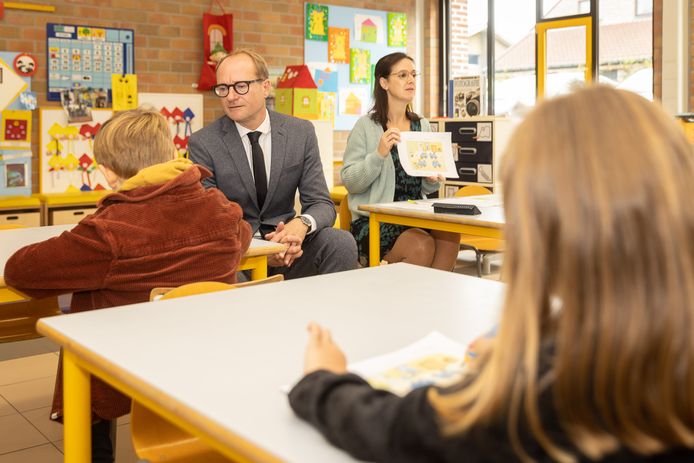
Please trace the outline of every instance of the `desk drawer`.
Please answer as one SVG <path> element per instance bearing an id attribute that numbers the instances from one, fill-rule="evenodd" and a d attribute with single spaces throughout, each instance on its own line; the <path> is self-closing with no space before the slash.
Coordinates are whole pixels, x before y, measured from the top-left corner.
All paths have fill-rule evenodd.
<path id="1" fill-rule="evenodd" d="M 463 182 L 487 184 L 493 184 L 493 172 L 492 165 L 473 162 L 455 162 L 457 173 L 458 171 L 459 178 L 450 178 L 447 180 L 451 180 Z"/>
<path id="2" fill-rule="evenodd" d="M 453 143 L 491 143 L 493 139 L 492 136 L 492 122 L 459 121 L 445 122 L 445 131 L 451 133 L 451 139 Z"/>
<path id="3" fill-rule="evenodd" d="M 48 225 L 53 225 L 76 224 L 88 215 L 96 211 L 98 208 L 81 208 L 79 209 L 73 209 L 53 210 L 49 211 L 49 221 Z"/>
<path id="4" fill-rule="evenodd" d="M 492 156 L 493 148 L 491 143 L 453 143 L 454 153 L 453 151 L 454 158 L 456 162 L 464 162 L 469 163 L 471 162 L 483 164 L 492 164 Z"/>
<path id="5" fill-rule="evenodd" d="M 21 211 L 9 212 L 0 213 L 0 225 L 14 225 L 28 227 L 37 227 L 41 225 L 41 217 L 40 212 L 25 212 Z"/>

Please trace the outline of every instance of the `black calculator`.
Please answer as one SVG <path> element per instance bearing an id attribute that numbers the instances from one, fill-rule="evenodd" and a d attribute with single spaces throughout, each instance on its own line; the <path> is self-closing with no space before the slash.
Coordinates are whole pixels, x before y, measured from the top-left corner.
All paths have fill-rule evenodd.
<path id="1" fill-rule="evenodd" d="M 477 206 L 472 204 L 440 203 L 438 203 L 433 203 L 433 208 L 435 213 L 446 213 L 450 214 L 471 215 L 478 215 L 482 213 Z"/>

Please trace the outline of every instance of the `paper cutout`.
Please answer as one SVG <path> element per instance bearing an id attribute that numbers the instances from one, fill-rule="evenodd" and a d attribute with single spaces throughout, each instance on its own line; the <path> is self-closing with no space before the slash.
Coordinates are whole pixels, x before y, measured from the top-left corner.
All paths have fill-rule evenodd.
<path id="1" fill-rule="evenodd" d="M 31 111 L 27 110 L 4 110 L 2 113 L 2 119 L 0 137 L 0 149 L 30 149 L 32 120 Z"/>
<path id="2" fill-rule="evenodd" d="M 122 75 L 116 74 L 112 74 L 111 78 L 112 96 L 112 105 L 113 111 L 123 111 L 137 108 L 138 105 L 137 74 L 128 74 Z"/>
<path id="3" fill-rule="evenodd" d="M 371 67 L 370 58 L 370 51 L 363 49 L 355 49 L 351 49 L 350 72 L 350 82 L 357 84 L 368 84 L 370 81 L 370 72 Z"/>
<path id="4" fill-rule="evenodd" d="M 452 151 L 450 132 L 401 132 L 401 140 L 397 146 L 400 161 L 406 173 L 411 176 L 420 177 L 436 176 L 441 174 L 448 178 L 458 178 Z"/>
<path id="5" fill-rule="evenodd" d="M 318 92 L 318 100 L 319 120 L 325 120 L 330 121 L 333 126 L 336 113 L 337 105 L 337 92 Z"/>
<path id="6" fill-rule="evenodd" d="M 360 116 L 367 113 L 368 95 L 366 88 L 352 88 L 341 88 L 339 91 L 339 112 L 341 115 Z"/>
<path id="7" fill-rule="evenodd" d="M 5 61 L 0 58 L 0 76 L 3 76 L 0 80 L 0 110 L 4 110 L 18 97 L 20 93 L 27 89 L 28 85 Z"/>
<path id="8" fill-rule="evenodd" d="M 13 66 L 18 75 L 25 77 L 30 77 L 34 75 L 38 67 L 36 58 L 34 56 L 27 53 L 19 53 L 15 58 L 13 62 Z"/>
<path id="9" fill-rule="evenodd" d="M 306 29 L 305 39 L 321 41 L 328 41 L 328 6 L 306 3 L 306 21 L 305 25 Z"/>
<path id="10" fill-rule="evenodd" d="M 380 16 L 372 15 L 356 14 L 354 17 L 354 33 L 355 41 L 359 41 L 369 43 L 377 43 L 381 44 L 385 42 L 384 37 L 384 29 L 383 20 Z"/>
<path id="11" fill-rule="evenodd" d="M 328 30 L 328 60 L 332 63 L 349 63 L 350 58 L 349 49 L 349 28 L 338 28 L 330 27 Z"/>
<path id="12" fill-rule="evenodd" d="M 406 47 L 407 43 L 407 15 L 404 13 L 393 13 L 389 12 L 387 15 L 388 27 L 388 46 L 393 47 Z"/>

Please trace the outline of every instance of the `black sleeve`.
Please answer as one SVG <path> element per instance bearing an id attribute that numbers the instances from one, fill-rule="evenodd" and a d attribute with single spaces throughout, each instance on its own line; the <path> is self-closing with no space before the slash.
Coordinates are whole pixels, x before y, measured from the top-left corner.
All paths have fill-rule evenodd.
<path id="1" fill-rule="evenodd" d="M 402 398 L 388 392 L 374 389 L 360 377 L 352 374 L 337 375 L 326 371 L 318 371 L 305 376 L 292 390 L 289 395 L 290 405 L 298 416 L 312 424 L 333 444 L 345 450 L 356 458 L 375 461 L 420 462 L 437 462 L 442 454 L 442 440 L 435 419 L 435 413 L 427 398 L 427 388 L 420 388 Z"/>

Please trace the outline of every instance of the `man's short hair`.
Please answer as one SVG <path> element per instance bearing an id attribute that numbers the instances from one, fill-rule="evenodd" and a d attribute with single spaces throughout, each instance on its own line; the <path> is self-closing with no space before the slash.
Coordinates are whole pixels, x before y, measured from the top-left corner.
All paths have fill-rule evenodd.
<path id="1" fill-rule="evenodd" d="M 111 170 L 117 175 L 124 179 L 130 178 L 146 167 L 173 160 L 175 149 L 167 121 L 159 112 L 150 108 L 141 108 L 117 113 L 102 125 L 95 138 L 93 148 L 95 160 Z"/>
<path id="2" fill-rule="evenodd" d="M 221 65 L 227 58 L 243 54 L 251 58 L 254 63 L 256 70 L 257 78 L 265 80 L 269 78 L 269 74 L 267 64 L 264 58 L 260 54 L 250 49 L 242 48 L 233 51 L 223 57 L 218 63 L 216 67 L 217 71 Z"/>

